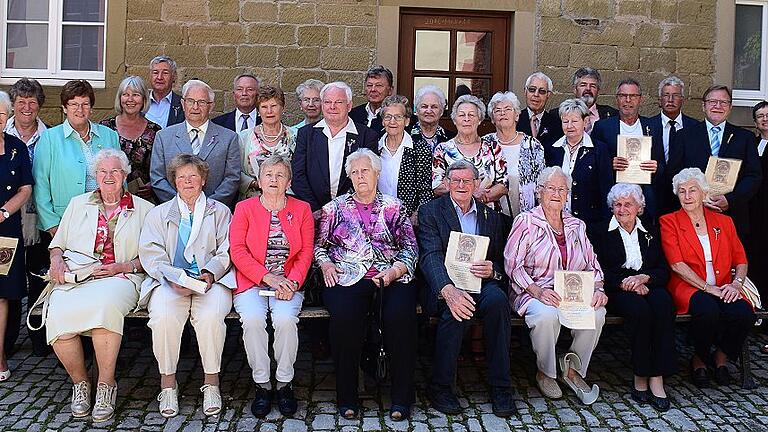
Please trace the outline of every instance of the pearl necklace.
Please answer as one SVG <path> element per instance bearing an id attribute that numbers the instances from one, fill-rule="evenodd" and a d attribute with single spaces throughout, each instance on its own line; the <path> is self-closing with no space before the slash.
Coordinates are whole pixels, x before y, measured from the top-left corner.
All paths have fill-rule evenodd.
<path id="1" fill-rule="evenodd" d="M 504 145 L 508 145 L 514 142 L 521 133 L 522 135 L 522 132 L 516 131 L 516 132 L 512 139 L 511 139 L 507 141 L 503 141 L 499 138 L 499 134 L 498 133 L 496 134 L 498 143 Z"/>
<path id="2" fill-rule="evenodd" d="M 260 127 L 261 134 L 266 142 L 271 143 L 276 141 L 282 136 L 283 132 L 283 127 L 282 122 L 280 125 L 280 129 L 277 135 L 272 136 L 266 134 L 263 124 Z"/>

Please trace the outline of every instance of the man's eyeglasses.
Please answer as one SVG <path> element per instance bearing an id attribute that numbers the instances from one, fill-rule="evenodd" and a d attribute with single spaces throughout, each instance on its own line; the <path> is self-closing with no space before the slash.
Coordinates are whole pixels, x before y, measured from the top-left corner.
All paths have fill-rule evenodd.
<path id="1" fill-rule="evenodd" d="M 731 100 L 723 100 L 711 99 L 707 99 L 704 101 L 707 105 L 712 106 L 728 106 L 731 104 Z"/>
<path id="2" fill-rule="evenodd" d="M 476 179 L 452 179 L 448 178 L 449 182 L 452 185 L 456 185 L 463 186 L 472 184 Z"/>
<path id="3" fill-rule="evenodd" d="M 530 86 L 526 88 L 526 89 L 528 93 L 537 93 L 540 95 L 545 95 L 549 93 L 550 91 L 544 88 L 537 87 L 533 86 Z"/>
<path id="4" fill-rule="evenodd" d="M 633 94 L 621 93 L 617 93 L 616 96 L 617 98 L 622 99 L 636 100 L 642 96 L 641 94 Z"/>
<path id="5" fill-rule="evenodd" d="M 197 100 L 189 98 L 184 98 L 183 100 L 187 105 L 192 106 L 205 106 L 209 104 L 211 104 L 211 102 L 207 100 Z"/>

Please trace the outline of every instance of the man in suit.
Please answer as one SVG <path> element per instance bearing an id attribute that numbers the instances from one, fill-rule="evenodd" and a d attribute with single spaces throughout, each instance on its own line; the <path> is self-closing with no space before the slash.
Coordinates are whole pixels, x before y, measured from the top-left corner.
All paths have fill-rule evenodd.
<path id="1" fill-rule="evenodd" d="M 156 136 L 152 151 L 150 169 L 150 178 L 153 190 L 160 201 L 165 202 L 175 197 L 177 192 L 174 185 L 167 178 L 167 165 L 173 157 L 180 153 L 195 154 L 208 163 L 210 170 L 203 189 L 206 196 L 219 201 L 232 208 L 238 191 L 241 167 L 240 150 L 237 134 L 209 121 L 209 114 L 214 101 L 214 92 L 204 81 L 190 80 L 182 88 L 185 122 L 161 130 Z"/>
<path id="2" fill-rule="evenodd" d="M 618 135 L 631 136 L 648 136 L 652 137 L 651 159 L 640 162 L 640 168 L 652 173 L 652 185 L 641 185 L 646 201 L 646 206 L 645 210 L 651 221 L 655 222 L 658 217 L 658 196 L 664 191 L 660 190 L 663 184 L 665 161 L 661 136 L 655 133 L 660 130 L 652 128 L 650 119 L 639 115 L 639 110 L 643 100 L 642 90 L 638 81 L 632 78 L 626 78 L 619 82 L 616 89 L 616 103 L 619 108 L 618 115 L 599 120 L 595 125 L 590 136 L 597 142 L 606 144 L 605 152 L 611 157 L 613 171 L 621 171 L 629 168 L 629 161 L 624 157 L 617 156 L 617 149 Z M 615 174 L 610 182 L 610 186 L 614 185 L 616 179 Z"/>
<path id="3" fill-rule="evenodd" d="M 525 84 L 525 95 L 527 108 L 521 112 L 517 125 L 517 130 L 538 139 L 545 146 L 550 146 L 563 135 L 562 128 L 559 117 L 555 114 L 545 110 L 546 105 L 552 93 L 553 84 L 550 78 L 542 72 L 535 72 L 528 77 Z"/>
<path id="4" fill-rule="evenodd" d="M 589 111 L 589 120 L 586 126 L 586 132 L 591 134 L 592 128 L 597 121 L 609 117 L 615 116 L 619 113 L 615 108 L 605 105 L 596 104 L 602 84 L 601 76 L 598 70 L 587 67 L 583 67 L 576 70 L 573 76 L 572 82 L 574 95 L 584 101 Z M 556 108 L 551 111 L 559 116 Z"/>
<path id="5" fill-rule="evenodd" d="M 696 167 L 705 172 L 710 156 L 742 160 L 734 190 L 724 195 L 714 195 L 705 201 L 705 205 L 710 209 L 727 214 L 732 217 L 740 238 L 744 243 L 750 231 L 749 222 L 749 202 L 760 186 L 762 175 L 754 135 L 748 131 L 727 122 L 732 106 L 732 94 L 729 87 L 722 85 L 713 85 L 704 92 L 702 108 L 706 119 L 694 126 L 684 128 L 671 149 L 668 166 L 671 178 L 685 168 Z"/>
<path id="6" fill-rule="evenodd" d="M 754 195 L 749 205 L 750 215 L 750 224 L 751 232 L 745 244 L 749 263 L 749 276 L 760 290 L 763 299 L 768 299 L 768 266 L 764 265 L 768 262 L 768 226 L 766 222 L 768 218 L 768 153 L 766 149 L 768 142 L 768 102 L 762 101 L 754 106 L 752 110 L 753 121 L 759 133 L 754 142 L 758 155 L 763 176 L 758 192 Z M 768 346 L 764 346 L 762 351 L 768 354 Z"/>
<path id="7" fill-rule="evenodd" d="M 697 120 L 682 113 L 682 106 L 685 99 L 685 84 L 681 79 L 675 76 L 669 76 L 660 82 L 659 87 L 659 95 L 658 102 L 661 112 L 655 116 L 651 117 L 651 126 L 656 132 L 661 131 L 663 142 L 665 161 L 669 161 L 669 149 L 682 128 L 693 126 L 699 122 Z"/>
<path id="8" fill-rule="evenodd" d="M 388 96 L 392 95 L 394 91 L 393 84 L 393 74 L 389 69 L 381 65 L 374 65 L 367 71 L 365 81 L 365 95 L 368 102 L 355 107 L 349 112 L 349 117 L 356 123 L 364 125 L 372 129 L 380 137 L 384 135 L 384 129 L 382 121 L 378 114 L 383 100 Z"/>
<path id="9" fill-rule="evenodd" d="M 252 74 L 241 74 L 234 79 L 233 86 L 233 98 L 236 106 L 235 110 L 225 113 L 211 120 L 213 123 L 238 133 L 253 127 L 261 123 L 262 119 L 258 116 L 257 101 L 257 95 L 261 84 L 261 80 Z"/>
<path id="10" fill-rule="evenodd" d="M 435 341 L 435 352 L 429 396 L 433 408 L 450 415 L 460 414 L 462 409 L 451 386 L 455 380 L 457 361 L 465 331 L 471 319 L 475 316 L 483 320 L 483 326 L 493 413 L 501 417 L 508 417 L 516 413 L 510 373 L 510 308 L 507 292 L 508 280 L 504 272 L 503 252 L 510 227 L 508 218 L 474 199 L 473 195 L 480 184 L 478 171 L 469 161 L 461 160 L 448 167 L 444 181 L 450 192 L 422 206 L 418 210 L 419 230 L 417 236 L 420 252 L 420 264 L 429 289 L 429 309 L 438 312 L 439 321 Z M 450 236 L 452 231 L 488 237 L 490 241 L 485 260 L 473 262 L 470 272 L 482 280 L 480 294 L 472 294 L 457 288 L 448 274 L 444 262 Z"/>
<path id="11" fill-rule="evenodd" d="M 175 61 L 168 56 L 160 55 L 153 58 L 150 63 L 150 80 L 151 90 L 149 96 L 149 106 L 145 115 L 147 119 L 152 121 L 164 128 L 184 121 L 184 113 L 181 104 L 181 97 L 176 93 L 172 91 L 172 89 L 177 77 L 177 66 Z"/>
<path id="12" fill-rule="evenodd" d="M 322 105 L 323 119 L 316 123 L 300 128 L 297 135 L 296 148 L 292 163 L 293 174 L 292 189 L 296 197 L 309 203 L 313 212 L 318 212 L 323 206 L 337 196 L 348 192 L 353 185 L 345 172 L 344 167 L 348 155 L 360 148 L 366 148 L 378 152 L 378 137 L 374 132 L 363 124 L 354 121 L 349 117 L 352 101 L 352 90 L 345 82 L 331 82 L 322 88 L 320 95 Z"/>

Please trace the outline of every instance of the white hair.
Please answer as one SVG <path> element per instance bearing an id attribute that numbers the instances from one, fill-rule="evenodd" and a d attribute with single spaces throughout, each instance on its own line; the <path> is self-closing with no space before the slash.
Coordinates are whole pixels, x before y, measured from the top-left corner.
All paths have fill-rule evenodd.
<path id="1" fill-rule="evenodd" d="M 493 111 L 499 103 L 506 102 L 510 103 L 516 114 L 519 115 L 521 112 L 521 108 L 520 103 L 518 97 L 514 93 L 509 91 L 503 92 L 500 91 L 494 94 L 488 104 L 488 109 L 487 109 L 491 122 L 495 125 L 495 117 Z"/>
<path id="2" fill-rule="evenodd" d="M 208 93 L 209 102 L 214 102 L 215 94 L 212 88 L 205 82 L 200 80 L 193 79 L 188 81 L 183 85 L 182 90 L 182 97 L 186 98 L 188 92 L 194 88 L 198 88 L 198 87 L 206 89 Z"/>
<path id="3" fill-rule="evenodd" d="M 532 73 L 526 80 L 525 85 L 526 88 L 531 85 L 532 81 L 536 79 L 544 80 L 547 84 L 547 90 L 552 92 L 553 86 L 552 80 L 545 74 L 539 71 Z"/>
<path id="4" fill-rule="evenodd" d="M 612 208 L 615 202 L 620 199 L 627 198 L 631 198 L 640 206 L 640 210 L 639 214 L 642 214 L 646 204 L 644 195 L 640 186 L 635 184 L 621 183 L 616 183 L 610 190 L 607 196 L 607 203 L 609 208 Z"/>
<path id="5" fill-rule="evenodd" d="M 475 96 L 467 94 L 461 96 L 454 102 L 451 113 L 451 118 L 455 123 L 457 118 L 458 110 L 459 106 L 464 103 L 468 103 L 473 104 L 476 108 L 477 113 L 479 121 L 483 121 L 486 115 L 486 106 L 480 99 Z"/>
<path id="6" fill-rule="evenodd" d="M 570 190 L 572 183 L 572 177 L 568 174 L 562 170 L 561 166 L 552 166 L 543 169 L 537 178 L 536 182 L 537 190 L 543 187 L 545 183 L 554 177 L 559 176 L 565 179 L 566 187 Z"/>
<path id="7" fill-rule="evenodd" d="M 433 94 L 437 97 L 441 112 L 445 110 L 446 102 L 446 98 L 444 93 L 439 87 L 430 84 L 420 87 L 417 91 L 415 95 L 414 102 L 414 111 L 418 110 L 418 107 L 421 103 L 421 99 L 425 96 L 429 94 Z"/>
<path id="8" fill-rule="evenodd" d="M 369 160 L 374 171 L 378 174 L 380 174 L 382 169 L 381 160 L 379 156 L 369 149 L 365 148 L 360 148 L 348 156 L 345 166 L 345 171 L 348 177 L 350 176 L 351 166 L 352 168 L 352 163 L 365 158 L 369 159 Z"/>
<path id="9" fill-rule="evenodd" d="M 324 85 L 320 92 L 320 96 L 321 100 L 325 100 L 325 94 L 332 89 L 338 89 L 343 90 L 346 96 L 348 104 L 352 102 L 353 94 L 352 90 L 349 85 L 344 82 L 340 81 L 336 81 Z"/>
<path id="10" fill-rule="evenodd" d="M 579 98 L 565 99 L 560 105 L 558 111 L 561 118 L 569 114 L 574 113 L 578 113 L 582 119 L 589 116 L 589 110 L 586 104 L 582 99 Z"/>
<path id="11" fill-rule="evenodd" d="M 681 96 L 685 97 L 685 85 L 683 81 L 678 77 L 673 75 L 668 77 L 664 79 L 660 82 L 658 87 L 659 97 L 661 97 L 663 92 L 663 88 L 666 86 L 676 86 L 680 87 Z"/>
<path id="12" fill-rule="evenodd" d="M 672 178 L 673 192 L 677 196 L 680 185 L 689 181 L 694 180 L 696 181 L 701 189 L 706 194 L 711 190 L 705 176 L 699 168 L 687 168 L 682 170 Z"/>
<path id="13" fill-rule="evenodd" d="M 309 89 L 314 89 L 321 92 L 325 84 L 321 81 L 316 79 L 307 79 L 307 80 L 298 85 L 295 90 L 296 95 L 298 99 L 302 98 L 305 91 Z"/>
<path id="14" fill-rule="evenodd" d="M 92 173 L 95 176 L 96 171 L 101 164 L 106 160 L 110 158 L 116 158 L 120 163 L 121 169 L 127 177 L 131 172 L 131 167 L 128 158 L 124 152 L 120 150 L 109 148 L 105 148 L 96 153 L 93 159 L 93 163 L 91 167 Z"/>
<path id="15" fill-rule="evenodd" d="M 1 91 L 0 92 L 0 105 L 5 106 L 6 112 L 8 115 L 8 117 L 10 117 L 12 112 L 12 107 L 13 105 L 11 101 L 10 97 L 7 92 Z"/>

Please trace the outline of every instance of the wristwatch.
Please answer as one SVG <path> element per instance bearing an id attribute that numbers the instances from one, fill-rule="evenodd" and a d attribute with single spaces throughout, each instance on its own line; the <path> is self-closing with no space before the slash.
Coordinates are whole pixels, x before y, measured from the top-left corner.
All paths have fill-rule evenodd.
<path id="1" fill-rule="evenodd" d="M 0 214 L 1 212 L 5 220 L 10 218 L 10 213 L 4 208 L 0 208 Z"/>

